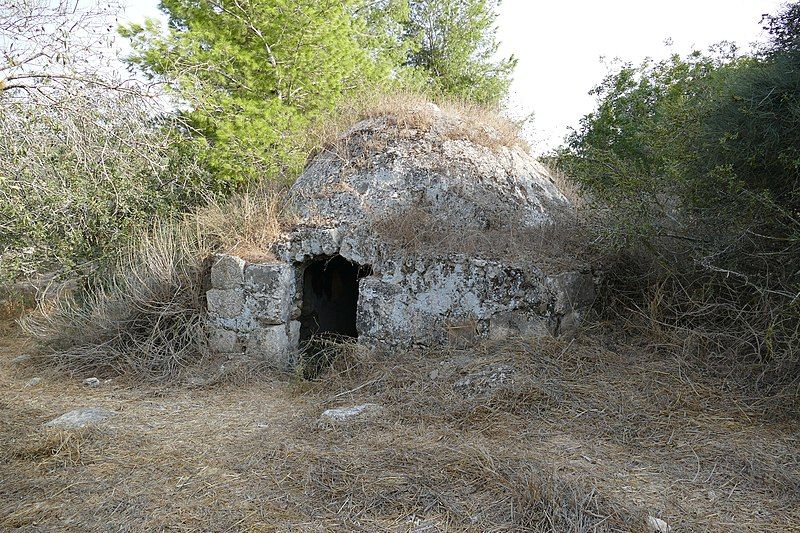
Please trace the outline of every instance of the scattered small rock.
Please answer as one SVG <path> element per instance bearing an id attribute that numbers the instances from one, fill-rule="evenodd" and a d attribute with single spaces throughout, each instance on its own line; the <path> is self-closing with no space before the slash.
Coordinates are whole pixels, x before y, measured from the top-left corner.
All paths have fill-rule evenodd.
<path id="1" fill-rule="evenodd" d="M 321 418 L 322 421 L 333 422 L 345 422 L 356 418 L 375 413 L 381 410 L 381 406 L 376 404 L 368 403 L 360 405 L 349 407 L 334 408 L 326 410 L 322 413 Z"/>
<path id="2" fill-rule="evenodd" d="M 27 362 L 31 360 L 33 358 L 28 354 L 21 354 L 11 359 L 11 363 L 14 364 L 22 364 Z"/>
<path id="3" fill-rule="evenodd" d="M 99 386 L 101 383 L 99 379 L 95 377 L 91 377 L 84 380 L 83 379 L 83 384 L 91 388 L 95 388 Z"/>
<path id="4" fill-rule="evenodd" d="M 411 533 L 437 533 L 444 530 L 436 521 L 430 520 L 432 521 L 425 521 L 414 525 L 410 530 Z"/>
<path id="5" fill-rule="evenodd" d="M 24 388 L 29 388 L 33 387 L 37 385 L 42 381 L 42 377 L 34 377 L 29 380 L 24 384 Z"/>
<path id="6" fill-rule="evenodd" d="M 438 369 L 435 369 L 430 372 L 429 377 L 432 380 L 437 380 L 439 376 L 439 372 Z"/>
<path id="7" fill-rule="evenodd" d="M 72 410 L 44 424 L 45 427 L 50 427 L 62 429 L 76 429 L 99 423 L 111 417 L 116 416 L 116 412 L 100 408 L 91 407 Z"/>
<path id="8" fill-rule="evenodd" d="M 671 529 L 667 523 L 663 520 L 653 516 L 649 516 L 647 521 L 650 529 L 653 533 L 670 533 Z"/>
<path id="9" fill-rule="evenodd" d="M 502 364 L 492 366 L 486 369 L 471 373 L 461 378 L 454 383 L 454 389 L 459 392 L 480 394 L 492 389 L 513 384 L 514 381 L 513 376 L 515 369 L 509 365 Z"/>

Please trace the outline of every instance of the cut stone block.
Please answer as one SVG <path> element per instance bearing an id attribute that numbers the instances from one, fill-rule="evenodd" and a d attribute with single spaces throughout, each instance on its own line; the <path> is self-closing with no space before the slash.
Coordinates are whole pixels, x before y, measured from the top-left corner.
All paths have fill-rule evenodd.
<path id="1" fill-rule="evenodd" d="M 282 296 L 286 290 L 294 288 L 294 277 L 292 267 L 287 263 L 267 263 L 263 264 L 250 264 L 244 271 L 244 278 L 245 288 L 250 292 L 260 293 L 268 295 Z"/>
<path id="2" fill-rule="evenodd" d="M 401 290 L 397 285 L 371 277 L 367 277 L 359 281 L 359 298 L 357 306 L 357 327 L 359 334 L 365 337 L 380 338 L 384 336 L 391 338 L 401 339 L 409 337 L 410 324 L 412 317 L 409 313 L 407 307 L 400 298 Z"/>
<path id="3" fill-rule="evenodd" d="M 595 298 L 595 290 L 594 281 L 591 274 L 578 272 L 567 272 L 553 277 L 548 280 L 555 292 L 556 298 L 554 310 L 555 314 L 566 314 L 575 309 L 579 309 L 591 305 Z"/>
<path id="4" fill-rule="evenodd" d="M 265 361 L 270 366 L 281 369 L 288 369 L 291 365 L 290 355 L 291 349 L 285 325 L 280 325 L 261 328 L 250 333 L 247 345 L 246 352 L 248 357 Z"/>
<path id="5" fill-rule="evenodd" d="M 260 325 L 276 325 L 286 323 L 290 318 L 290 311 L 291 301 L 287 298 L 277 298 L 262 294 L 248 294 L 245 303 L 245 307 L 249 316 Z"/>
<path id="6" fill-rule="evenodd" d="M 211 284 L 214 289 L 233 289 L 240 288 L 244 281 L 244 275 L 245 261 L 238 257 L 222 254 L 218 254 L 211 270 Z"/>
<path id="7" fill-rule="evenodd" d="M 212 352 L 219 353 L 233 353 L 241 351 L 237 333 L 220 327 L 210 326 L 208 333 L 208 337 L 209 347 Z"/>
<path id="8" fill-rule="evenodd" d="M 246 307 L 251 317 L 261 324 L 282 324 L 289 321 L 295 292 L 295 278 L 291 265 L 278 263 L 254 264 L 247 267 L 244 274 L 245 278 L 244 286 L 248 294 L 246 302 Z"/>
<path id="9" fill-rule="evenodd" d="M 213 317 L 226 318 L 231 318 L 241 315 L 244 309 L 244 298 L 243 294 L 240 290 L 230 289 L 225 290 L 219 289 L 211 289 L 207 291 L 206 296 L 209 314 Z"/>
<path id="10" fill-rule="evenodd" d="M 509 337 L 520 336 L 528 338 L 540 338 L 548 336 L 552 334 L 548 318 L 531 311 L 511 311 L 498 314 L 491 318 L 489 328 L 489 337 L 493 340 L 502 340 Z"/>
<path id="11" fill-rule="evenodd" d="M 290 348 L 294 350 L 299 348 L 300 334 L 301 323 L 298 321 L 291 321 L 289 324 L 288 334 L 289 340 L 289 344 Z"/>

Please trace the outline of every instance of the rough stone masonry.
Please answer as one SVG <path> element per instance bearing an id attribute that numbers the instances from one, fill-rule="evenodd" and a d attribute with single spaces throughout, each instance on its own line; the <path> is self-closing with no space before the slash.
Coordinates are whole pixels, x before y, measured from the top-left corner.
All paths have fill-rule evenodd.
<path id="1" fill-rule="evenodd" d="M 496 236 L 556 223 L 554 212 L 571 208 L 565 197 L 554 186 L 545 169 L 518 147 L 486 145 L 452 133 L 463 130 L 463 120 L 430 104 L 419 110 L 427 119 L 413 125 L 389 116 L 369 119 L 355 125 L 332 146 L 316 155 L 289 193 L 300 221 L 272 245 L 273 262 L 250 262 L 232 255 L 218 255 L 213 258 L 207 301 L 210 349 L 218 353 L 260 359 L 280 368 L 292 368 L 302 346 L 318 337 L 356 337 L 359 343 L 392 349 L 520 335 L 527 336 L 557 335 L 574 328 L 595 296 L 591 268 L 575 257 L 560 272 L 544 271 L 532 256 L 505 257 L 444 247 L 411 247 L 417 219 L 458 241 L 461 234 Z M 385 220 L 396 220 L 409 236 L 400 239 L 377 230 Z"/>

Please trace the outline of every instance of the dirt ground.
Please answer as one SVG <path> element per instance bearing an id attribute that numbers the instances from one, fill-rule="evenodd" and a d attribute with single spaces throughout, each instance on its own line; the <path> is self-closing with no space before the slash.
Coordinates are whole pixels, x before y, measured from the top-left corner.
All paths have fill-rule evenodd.
<path id="1" fill-rule="evenodd" d="M 14 364 L 11 358 L 32 348 L 6 323 L 0 343 L 0 528 L 39 531 L 538 531 L 648 531 L 647 517 L 660 517 L 674 531 L 800 531 L 800 425 L 764 401 L 747 397 L 728 383 L 703 377 L 702 370 L 643 344 L 585 333 L 574 341 L 519 341 L 388 357 L 353 353 L 316 382 L 275 374 L 237 374 L 217 385 L 149 384 L 118 376 L 93 389 L 81 384 L 87 376 L 47 370 L 33 362 Z M 71 409 L 90 406 L 114 410 L 118 415 L 90 429 L 62 431 L 44 429 L 41 424 Z M 320 422 L 324 409 L 366 403 L 382 406 L 377 412 L 346 423 Z M 34 377 L 43 378 L 37 385 L 25 386 Z"/>

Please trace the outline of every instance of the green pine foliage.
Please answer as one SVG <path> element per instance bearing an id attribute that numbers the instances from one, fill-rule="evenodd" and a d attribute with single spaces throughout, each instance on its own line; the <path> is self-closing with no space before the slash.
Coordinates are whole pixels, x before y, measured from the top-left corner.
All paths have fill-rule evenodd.
<path id="1" fill-rule="evenodd" d="M 422 71 L 426 85 L 434 92 L 484 104 L 497 104 L 507 93 L 517 61 L 513 56 L 496 60 L 499 44 L 495 38 L 498 1 L 488 0 L 410 0 L 408 17 L 403 26 L 403 37 L 410 45 L 406 65 Z"/>
<path id="2" fill-rule="evenodd" d="M 135 52 L 131 61 L 153 77 L 167 80 L 180 97 L 187 130 L 197 147 L 202 160 L 217 178 L 217 189 L 227 191 L 262 178 L 294 174 L 305 160 L 303 132 L 312 118 L 331 107 L 341 95 L 389 78 L 390 64 L 383 55 L 370 53 L 361 40 L 367 33 L 364 20 L 352 15 L 360 3 L 354 0 L 276 0 L 267 2 L 254 0 L 219 1 L 164 0 L 160 7 L 169 17 L 169 30 L 162 34 L 154 23 L 124 28 L 121 34 L 130 38 Z"/>
<path id="3" fill-rule="evenodd" d="M 363 92 L 398 89 L 424 91 L 495 105 L 507 91 L 515 58 L 493 62 L 498 45 L 494 37 L 495 3 L 484 0 L 457 1 L 449 0 L 343 0 L 164 0 L 160 6 L 170 19 L 166 34 L 154 23 L 124 27 L 120 32 L 131 40 L 134 52 L 129 61 L 153 78 L 166 81 L 179 98 L 186 131 L 202 161 L 217 179 L 216 188 L 224 193 L 265 178 L 291 180 L 303 166 L 309 149 L 306 134 L 307 126 L 334 108 L 338 100 Z"/>

